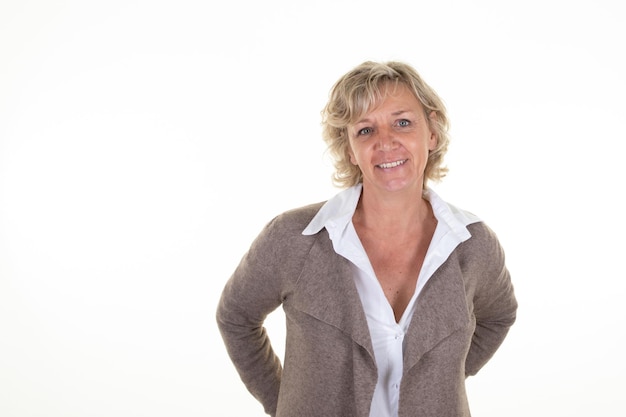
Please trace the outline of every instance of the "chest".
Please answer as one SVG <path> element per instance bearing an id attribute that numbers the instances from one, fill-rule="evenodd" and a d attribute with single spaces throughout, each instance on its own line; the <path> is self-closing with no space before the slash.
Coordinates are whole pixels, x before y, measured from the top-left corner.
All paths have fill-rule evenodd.
<path id="1" fill-rule="evenodd" d="M 412 239 L 400 241 L 392 239 L 382 241 L 374 238 L 366 233 L 359 234 L 360 239 L 377 279 L 386 298 L 393 310 L 396 322 L 400 320 L 415 291 L 418 279 L 434 230 L 434 226 L 423 233 L 417 235 Z"/>

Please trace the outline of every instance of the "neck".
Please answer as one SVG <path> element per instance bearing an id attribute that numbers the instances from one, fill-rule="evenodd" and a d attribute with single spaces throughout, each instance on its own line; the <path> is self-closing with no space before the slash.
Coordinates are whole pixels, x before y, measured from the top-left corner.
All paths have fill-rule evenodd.
<path id="1" fill-rule="evenodd" d="M 422 186 L 417 190 L 388 193 L 381 195 L 371 191 L 367 187 L 363 187 L 362 194 L 354 215 L 353 221 L 361 226 L 371 230 L 378 230 L 386 234 L 400 233 L 414 231 L 416 227 L 419 228 L 433 217 L 431 206 L 422 196 Z"/>

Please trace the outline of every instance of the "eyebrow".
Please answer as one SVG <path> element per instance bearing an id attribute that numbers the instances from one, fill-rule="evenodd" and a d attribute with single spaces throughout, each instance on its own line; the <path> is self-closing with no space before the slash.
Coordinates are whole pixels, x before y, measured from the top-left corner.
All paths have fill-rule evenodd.
<path id="1" fill-rule="evenodd" d="M 390 114 L 393 116 L 397 116 L 407 113 L 416 114 L 411 110 L 399 110 L 392 113 Z M 367 123 L 371 121 L 368 118 L 364 118 L 359 120 L 352 124 L 355 125 L 362 123 Z"/>

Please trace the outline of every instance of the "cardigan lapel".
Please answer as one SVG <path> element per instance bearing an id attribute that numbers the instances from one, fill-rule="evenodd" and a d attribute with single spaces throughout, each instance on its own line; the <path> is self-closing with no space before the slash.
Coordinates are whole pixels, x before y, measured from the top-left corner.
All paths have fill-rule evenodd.
<path id="1" fill-rule="evenodd" d="M 294 292 L 293 307 L 319 320 L 340 330 L 351 337 L 353 341 L 365 349 L 374 361 L 373 349 L 366 318 L 361 303 L 353 278 L 353 272 L 351 262 L 336 253 L 325 229 L 317 234 L 316 241 L 313 245 L 304 264 Z"/>
<path id="2" fill-rule="evenodd" d="M 457 330 L 467 326 L 470 320 L 466 297 L 465 287 L 462 273 L 455 255 L 451 255 L 449 259 L 435 272 L 423 289 L 416 301 L 417 305 L 407 332 L 406 348 L 404 359 L 404 373 L 408 372 L 420 360 L 422 356 L 433 348 L 442 340 Z"/>

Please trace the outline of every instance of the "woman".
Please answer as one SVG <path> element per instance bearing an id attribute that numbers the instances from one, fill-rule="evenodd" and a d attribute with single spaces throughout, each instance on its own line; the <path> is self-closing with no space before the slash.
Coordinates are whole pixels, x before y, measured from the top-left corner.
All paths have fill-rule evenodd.
<path id="1" fill-rule="evenodd" d="M 283 417 L 322 416 L 402 417 L 407 416 L 458 417 L 470 415 L 465 390 L 465 378 L 476 373 L 495 353 L 514 321 L 517 306 L 501 247 L 492 231 L 475 216 L 445 203 L 427 185 L 427 180 L 439 180 L 446 174 L 441 162 L 448 145 L 448 122 L 443 102 L 409 65 L 395 62 L 381 63 L 365 62 L 339 79 L 323 112 L 324 137 L 336 161 L 335 183 L 347 188 L 329 201 L 286 212 L 272 220 L 255 241 L 224 288 L 216 316 L 228 351 L 246 387 L 262 404 L 269 415 Z M 286 343 L 284 367 L 275 355 L 262 323 L 266 315 L 282 304 L 286 317 Z"/>

